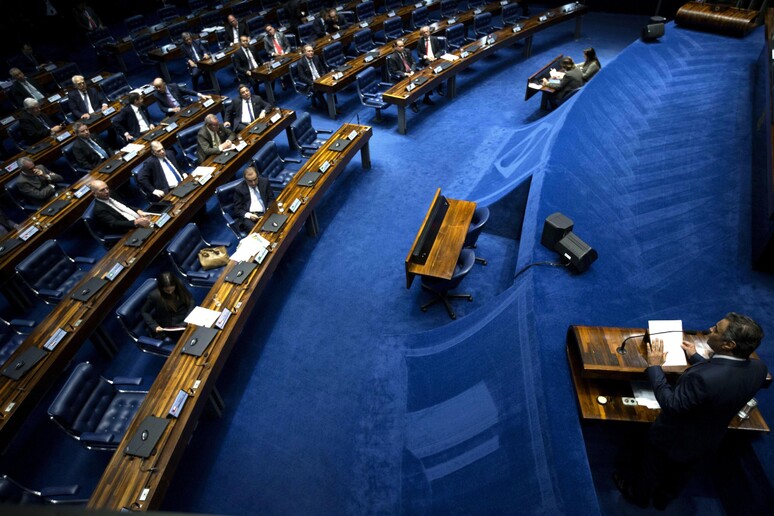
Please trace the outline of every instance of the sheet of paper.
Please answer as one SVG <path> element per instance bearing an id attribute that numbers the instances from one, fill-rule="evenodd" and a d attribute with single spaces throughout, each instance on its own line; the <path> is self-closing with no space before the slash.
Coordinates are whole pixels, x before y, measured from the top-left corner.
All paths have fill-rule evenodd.
<path id="1" fill-rule="evenodd" d="M 134 152 L 136 153 L 142 151 L 144 148 L 144 146 L 140 144 L 136 144 L 130 143 L 121 148 L 121 152 L 130 153 Z"/>
<path id="2" fill-rule="evenodd" d="M 660 406 L 655 397 L 655 393 L 651 388 L 649 382 L 631 382 L 631 384 L 633 395 L 639 405 L 652 409 L 659 409 Z"/>
<path id="3" fill-rule="evenodd" d="M 215 170 L 215 167 L 208 167 L 198 166 L 193 170 L 191 174 L 195 177 L 204 177 L 213 174 Z"/>
<path id="4" fill-rule="evenodd" d="M 461 58 L 459 56 L 447 53 L 440 56 L 440 57 L 445 60 L 452 62 L 456 61 L 457 60 Z"/>
<path id="5" fill-rule="evenodd" d="M 532 89 L 539 90 L 542 88 L 542 85 L 537 83 L 528 83 L 528 87 Z"/>
<path id="6" fill-rule="evenodd" d="M 682 320 L 655 320 L 649 322 L 648 326 L 651 342 L 655 338 L 661 339 L 664 344 L 664 349 L 667 353 L 666 360 L 663 366 L 683 366 L 687 365 L 687 360 L 681 345 L 683 335 Z"/>
<path id="7" fill-rule="evenodd" d="M 258 234 L 253 233 L 241 240 L 235 252 L 230 256 L 230 260 L 238 262 L 250 261 L 259 251 L 268 247 L 269 242 Z"/>
<path id="8" fill-rule="evenodd" d="M 197 305 L 185 319 L 186 323 L 204 327 L 211 328 L 219 317 L 221 312 L 204 308 Z"/>

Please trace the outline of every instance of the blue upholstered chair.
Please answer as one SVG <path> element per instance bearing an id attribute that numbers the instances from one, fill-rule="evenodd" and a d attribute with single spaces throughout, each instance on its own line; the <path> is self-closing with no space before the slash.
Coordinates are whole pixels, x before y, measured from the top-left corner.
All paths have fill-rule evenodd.
<path id="1" fill-rule="evenodd" d="M 33 200 L 22 195 L 18 190 L 19 175 L 16 175 L 6 183 L 5 188 L 12 201 L 21 209 L 27 212 L 35 212 L 39 210 L 43 204 L 39 201 Z M 57 187 L 62 188 L 66 187 L 66 184 L 62 183 L 63 184 L 57 184 Z"/>
<path id="2" fill-rule="evenodd" d="M 124 95 L 128 94 L 133 88 L 128 81 L 123 73 L 116 73 L 104 79 L 100 82 L 100 87 L 104 95 L 111 101 L 117 100 Z"/>
<path id="3" fill-rule="evenodd" d="M 79 266 L 95 263 L 95 258 L 81 257 L 72 258 L 67 255 L 56 240 L 47 240 L 16 266 L 16 272 L 26 285 L 39 297 L 46 303 L 56 303 L 62 299 L 84 275 L 86 271 Z"/>
<path id="4" fill-rule="evenodd" d="M 185 20 L 180 22 L 169 25 L 167 29 L 170 37 L 170 43 L 178 45 L 182 44 L 182 34 L 189 30 L 189 26 L 188 21 Z"/>
<path id="5" fill-rule="evenodd" d="M 474 9 L 483 6 L 486 2 L 486 0 L 469 0 L 468 3 L 468 8 L 470 9 Z"/>
<path id="6" fill-rule="evenodd" d="M 248 234 L 240 230 L 238 222 L 235 218 L 233 210 L 234 204 L 234 191 L 238 185 L 242 182 L 242 179 L 237 179 L 216 188 L 216 198 L 218 202 L 221 213 L 226 221 L 227 225 L 238 239 L 243 238 Z"/>
<path id="7" fill-rule="evenodd" d="M 327 141 L 318 138 L 319 134 L 332 134 L 331 130 L 316 130 L 312 125 L 312 119 L 309 113 L 303 112 L 298 117 L 296 121 L 292 123 L 290 127 L 291 139 L 292 144 L 296 150 L 300 152 L 302 156 L 309 157 Z"/>
<path id="8" fill-rule="evenodd" d="M 178 17 L 178 13 L 176 7 L 172 5 L 166 5 L 158 9 L 157 16 L 160 22 L 167 22 L 173 20 Z"/>
<path id="9" fill-rule="evenodd" d="M 460 12 L 458 0 L 441 0 L 439 9 L 440 19 L 447 19 L 454 16 Z"/>
<path id="10" fill-rule="evenodd" d="M 251 2 L 244 1 L 234 4 L 230 6 L 232 14 L 238 18 L 240 18 L 249 13 L 251 9 Z"/>
<path id="11" fill-rule="evenodd" d="M 488 207 L 482 206 L 477 206 L 474 212 L 463 246 L 466 248 L 477 248 L 477 241 L 484 227 L 488 221 L 490 216 L 490 211 Z M 476 256 L 475 261 L 484 265 L 488 264 L 484 258 Z"/>
<path id="12" fill-rule="evenodd" d="M 29 143 L 26 139 L 21 133 L 20 124 L 18 121 L 13 121 L 7 128 L 7 132 L 9 136 L 11 141 L 18 150 L 24 152 L 29 145 Z"/>
<path id="13" fill-rule="evenodd" d="M 72 148 L 75 141 L 71 141 L 62 148 L 62 152 L 66 162 L 74 172 L 76 176 L 82 176 L 90 173 L 91 169 L 83 167 L 77 163 L 73 154 Z"/>
<path id="14" fill-rule="evenodd" d="M 404 33 L 402 18 L 397 16 L 384 20 L 383 29 L 374 34 L 374 39 L 382 45 L 401 37 Z"/>
<path id="15" fill-rule="evenodd" d="M 367 27 L 360 30 L 353 35 L 353 39 L 348 56 L 349 58 L 354 58 L 378 47 L 377 46 L 374 41 L 372 31 Z"/>
<path id="16" fill-rule="evenodd" d="M 129 34 L 132 35 L 144 29 L 146 26 L 145 20 L 143 15 L 135 15 L 124 19 L 125 26 Z"/>
<path id="17" fill-rule="evenodd" d="M 313 44 L 316 38 L 316 35 L 314 29 L 314 24 L 311 22 L 308 23 L 300 24 L 297 29 L 298 29 L 300 44 Z"/>
<path id="18" fill-rule="evenodd" d="M 269 142 L 253 157 L 253 162 L 257 172 L 262 176 L 268 178 L 272 187 L 275 192 L 281 191 L 290 181 L 299 169 L 288 167 L 285 163 L 300 163 L 300 160 L 288 158 L 282 158 L 279 154 L 276 144 L 273 142 Z"/>
<path id="19" fill-rule="evenodd" d="M 143 318 L 141 310 L 149 294 L 156 289 L 157 282 L 155 278 L 148 279 L 121 304 L 116 311 L 116 318 L 132 340 L 142 351 L 162 356 L 169 356 L 177 343 L 170 338 L 159 339 L 148 336 L 147 327 Z"/>
<path id="20" fill-rule="evenodd" d="M 51 74 L 59 89 L 73 88 L 72 79 L 73 75 L 81 75 L 80 71 L 77 65 L 71 61 L 58 67 L 51 71 Z"/>
<path id="21" fill-rule="evenodd" d="M 485 12 L 475 16 L 474 15 L 473 26 L 474 39 L 486 36 L 502 28 L 493 24 L 493 18 L 491 12 Z"/>
<path id="22" fill-rule="evenodd" d="M 143 34 L 132 39 L 132 44 L 139 61 L 145 65 L 151 66 L 157 64 L 148 57 L 148 53 L 152 50 L 156 48 L 156 46 L 150 34 Z"/>
<path id="23" fill-rule="evenodd" d="M 223 245 L 228 247 L 231 242 L 221 241 L 209 242 L 205 241 L 196 223 L 189 223 L 174 237 L 167 247 L 166 251 L 175 270 L 190 286 L 195 287 L 211 288 L 222 272 L 222 268 L 211 269 L 206 271 L 202 269 L 198 257 L 198 252 L 203 248 Z"/>
<path id="24" fill-rule="evenodd" d="M 290 75 L 293 85 L 295 91 L 299 94 L 308 98 L 312 97 L 314 93 L 311 87 L 305 83 L 300 80 L 298 69 L 298 62 L 294 62 L 290 64 Z"/>
<path id="25" fill-rule="evenodd" d="M 308 0 L 304 3 L 306 3 L 306 13 L 318 13 L 322 9 L 323 5 L 322 0 Z"/>
<path id="26" fill-rule="evenodd" d="M 82 219 L 87 228 L 88 231 L 95 239 L 106 247 L 110 247 L 121 239 L 125 235 L 118 233 L 108 233 L 104 231 L 100 225 L 96 222 L 94 214 L 94 201 L 92 201 L 83 214 Z"/>
<path id="27" fill-rule="evenodd" d="M 383 5 L 383 11 L 388 12 L 400 9 L 403 5 L 403 0 L 384 0 Z"/>
<path id="28" fill-rule="evenodd" d="M 188 7 L 193 14 L 206 8 L 208 4 L 208 0 L 188 0 Z"/>
<path id="29" fill-rule="evenodd" d="M 423 26 L 428 25 L 429 21 L 429 12 L 427 8 L 423 6 L 415 9 L 412 11 L 410 21 L 410 26 L 412 30 L 419 30 Z"/>
<path id="30" fill-rule="evenodd" d="M 49 417 L 69 435 L 80 442 L 89 449 L 115 450 L 125 434 L 127 428 L 146 395 L 148 391 L 124 390 L 124 386 L 139 386 L 142 378 L 116 377 L 111 381 L 101 377 L 91 363 L 85 362 L 77 365 L 48 410 Z"/>
<path id="31" fill-rule="evenodd" d="M 374 3 L 370 0 L 367 0 L 363 2 L 356 5 L 355 10 L 358 21 L 368 21 L 376 15 Z"/>
<path id="32" fill-rule="evenodd" d="M 10 321 L 0 318 L 0 365 L 4 364 L 8 359 L 18 348 L 25 339 L 30 330 L 35 326 L 35 322 L 30 320 L 14 319 Z"/>
<path id="33" fill-rule="evenodd" d="M 246 22 L 248 27 L 248 31 L 251 37 L 257 38 L 265 33 L 265 19 L 262 15 L 258 14 L 249 18 L 248 18 Z"/>
<path id="34" fill-rule="evenodd" d="M 426 276 L 422 278 L 422 288 L 430 292 L 434 295 L 433 299 L 420 307 L 424 313 L 431 305 L 439 302 L 443 303 L 451 319 L 456 319 L 456 315 L 451 306 L 449 299 L 467 299 L 470 303 L 473 299 L 471 294 L 464 294 L 450 293 L 450 291 L 455 289 L 471 270 L 475 262 L 475 252 L 470 249 L 463 248 L 457 263 L 451 279 L 447 280 L 430 277 Z"/>
<path id="35" fill-rule="evenodd" d="M 84 505 L 88 502 L 88 498 L 77 498 L 76 496 L 79 490 L 79 485 L 68 485 L 44 487 L 37 491 L 26 487 L 5 475 L 0 476 L 0 504 L 7 506 L 20 505 Z"/>
<path id="36" fill-rule="evenodd" d="M 185 128 L 177 132 L 177 141 L 183 152 L 183 154 L 190 167 L 194 167 L 198 165 L 197 150 L 197 133 L 204 124 L 203 122 L 193 126 Z"/>
<path id="37" fill-rule="evenodd" d="M 512 25 L 516 24 L 521 17 L 522 12 L 522 8 L 517 3 L 513 2 L 502 7 L 501 16 L 503 25 Z"/>
<path id="38" fill-rule="evenodd" d="M 220 11 L 216 10 L 204 12 L 199 16 L 199 18 L 202 28 L 205 28 L 223 25 L 224 21 L 221 15 Z"/>
<path id="39" fill-rule="evenodd" d="M 391 105 L 381 99 L 384 91 L 392 85 L 381 81 L 374 68 L 368 68 L 356 75 L 356 83 L 358 95 L 362 105 L 376 109 L 376 120 L 381 121 L 381 110 Z"/>
<path id="40" fill-rule="evenodd" d="M 344 50 L 342 44 L 338 41 L 336 41 L 324 47 L 323 46 L 322 55 L 323 59 L 327 67 L 331 69 L 341 66 L 346 62 L 346 58 L 344 54 Z"/>
<path id="41" fill-rule="evenodd" d="M 447 45 L 450 51 L 458 49 L 466 43 L 466 33 L 465 24 L 459 23 L 447 27 L 445 33 L 446 35 Z"/>

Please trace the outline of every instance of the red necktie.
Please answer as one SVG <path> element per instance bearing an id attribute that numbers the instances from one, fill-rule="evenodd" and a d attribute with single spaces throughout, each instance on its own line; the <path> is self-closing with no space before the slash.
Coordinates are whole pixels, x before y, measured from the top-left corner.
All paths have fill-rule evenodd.
<path id="1" fill-rule="evenodd" d="M 277 36 L 275 35 L 273 38 L 275 49 L 277 53 L 278 54 L 282 54 L 283 52 L 282 48 L 279 43 L 278 40 Z"/>

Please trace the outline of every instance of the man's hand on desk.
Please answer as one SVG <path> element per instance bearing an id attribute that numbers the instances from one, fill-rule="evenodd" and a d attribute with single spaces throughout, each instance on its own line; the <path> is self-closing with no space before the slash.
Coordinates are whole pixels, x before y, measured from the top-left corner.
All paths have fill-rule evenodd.
<path id="1" fill-rule="evenodd" d="M 145 216 L 141 216 L 141 217 L 134 220 L 134 225 L 140 227 L 146 228 L 149 227 L 151 222 L 149 217 Z"/>
<path id="2" fill-rule="evenodd" d="M 647 360 L 648 366 L 660 366 L 664 364 L 667 354 L 664 350 L 663 340 L 655 338 L 647 345 Z"/>
<path id="3" fill-rule="evenodd" d="M 161 190 L 155 189 L 157 190 L 153 190 L 153 195 L 159 198 L 163 198 L 164 196 L 164 192 Z"/>

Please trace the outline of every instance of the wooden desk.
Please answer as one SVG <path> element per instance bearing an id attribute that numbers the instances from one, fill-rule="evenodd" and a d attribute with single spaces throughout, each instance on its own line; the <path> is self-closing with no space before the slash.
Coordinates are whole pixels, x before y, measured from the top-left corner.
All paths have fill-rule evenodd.
<path id="1" fill-rule="evenodd" d="M 546 94 L 551 94 L 555 92 L 554 88 L 550 86 L 541 84 L 543 78 L 550 79 L 550 69 L 561 69 L 560 63 L 564 56 L 561 54 L 532 75 L 527 80 L 525 97 L 525 101 L 528 100 L 538 92 L 543 92 L 543 97 L 541 101 L 541 108 L 547 109 L 546 98 Z M 537 85 L 541 88 L 535 88 L 530 85 Z"/>
<path id="2" fill-rule="evenodd" d="M 41 348 L 60 327 L 67 332 L 59 344 L 18 381 L 0 375 L 0 450 L 7 445 L 28 414 L 58 377 L 83 343 L 94 332 L 113 306 L 165 246 L 208 200 L 217 187 L 230 180 L 239 168 L 251 159 L 256 151 L 290 125 L 296 118 L 294 111 L 282 111 L 283 119 L 270 126 L 261 136 L 248 133 L 254 123 L 240 133 L 248 145 L 234 158 L 223 166 L 213 163 L 215 155 L 204 162 L 203 166 L 215 166 L 215 171 L 211 179 L 182 199 L 169 194 L 163 198 L 174 204 L 169 212 L 171 219 L 161 227 L 156 228 L 148 239 L 138 247 L 129 247 L 125 245 L 131 235 L 131 231 L 108 251 L 103 257 L 32 332 L 6 363 L 10 363 L 30 347 Z M 71 292 L 78 292 L 88 280 L 105 276 L 116 263 L 124 264 L 124 269 L 86 303 L 70 299 Z M 194 181 L 190 175 L 184 182 Z"/>
<path id="3" fill-rule="evenodd" d="M 411 287 L 415 276 L 426 276 L 445 279 L 451 279 L 463 246 L 465 238 L 474 214 L 476 203 L 463 200 L 447 199 L 449 206 L 424 264 L 416 263 L 412 260 L 412 255 L 429 220 L 434 205 L 441 195 L 441 189 L 438 188 L 431 204 L 431 208 L 426 215 L 408 254 L 405 261 L 406 283 L 407 288 Z"/>
<path id="4" fill-rule="evenodd" d="M 675 18 L 675 23 L 681 26 L 743 37 L 758 25 L 757 21 L 759 16 L 759 11 L 734 7 L 726 5 L 698 2 L 689 2 L 679 8 Z"/>
<path id="5" fill-rule="evenodd" d="M 323 196 L 354 156 L 360 151 L 363 168 L 370 168 L 369 143 L 372 132 L 371 127 L 347 124 L 336 131 L 324 146 L 311 157 L 277 199 L 287 207 L 296 199 L 303 201 L 297 211 L 291 215 L 278 233 L 260 232 L 263 220 L 258 221 L 251 233 L 258 233 L 271 243 L 272 250 L 241 286 L 224 281 L 225 277 L 235 266 L 235 262 L 229 262 L 221 276 L 200 305 L 215 310 L 229 309 L 232 313 L 225 325 L 205 351 L 206 358 L 181 354 L 182 345 L 190 339 L 195 330 L 195 326 L 189 325 L 155 381 L 91 497 L 88 505 L 90 509 L 120 510 L 124 507 L 142 511 L 158 509 L 193 432 L 233 348 L 259 298 L 292 242 Z M 151 415 L 164 417 L 180 389 L 191 393 L 177 419 L 171 419 L 156 448 L 155 454 L 144 460 L 124 455 L 123 450 L 144 419 Z M 325 160 L 333 164 L 312 187 L 300 187 L 296 181 L 307 171 L 316 171 Z M 358 134 L 345 150 L 339 153 L 328 149 L 329 144 L 355 130 Z M 277 212 L 277 204 L 273 203 L 267 210 L 267 216 Z"/>
<path id="6" fill-rule="evenodd" d="M 646 331 L 642 328 L 622 328 L 579 326 L 570 326 L 567 331 L 566 350 L 582 417 L 586 419 L 640 422 L 654 422 L 660 411 L 636 405 L 624 405 L 622 398 L 633 396 L 629 381 L 648 381 L 646 370 L 647 366 L 645 346 L 641 337 Z M 764 432 L 770 431 L 757 406 L 751 412 L 749 420 L 742 420 L 736 417 L 729 423 L 729 428 Z M 688 367 L 664 367 L 665 374 L 673 380 Z M 706 343 L 706 336 L 684 334 L 682 339 L 696 343 Z M 626 344 L 627 354 L 619 354 L 616 350 L 625 339 L 633 336 Z M 608 400 L 605 405 L 598 403 L 598 396 L 603 396 Z M 768 374 L 766 387 L 772 382 Z"/>

